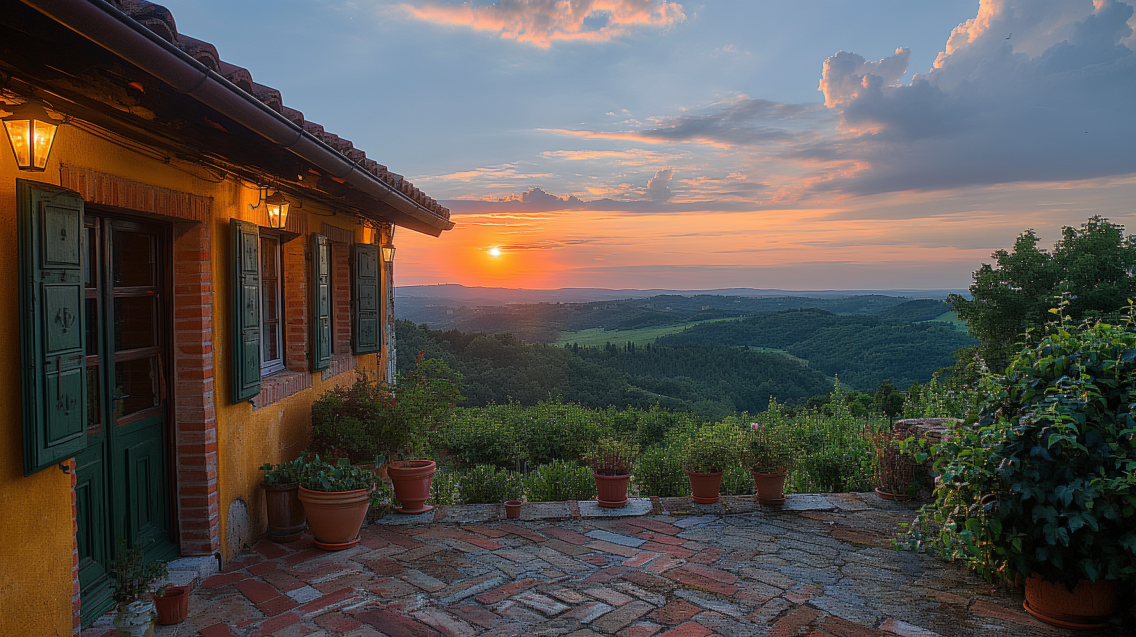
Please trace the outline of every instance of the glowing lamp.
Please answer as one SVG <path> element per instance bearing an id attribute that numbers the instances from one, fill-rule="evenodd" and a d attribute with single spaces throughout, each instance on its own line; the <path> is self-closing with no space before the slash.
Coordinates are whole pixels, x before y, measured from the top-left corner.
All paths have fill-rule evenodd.
<path id="1" fill-rule="evenodd" d="M 28 171 L 41 172 L 45 170 L 50 152 L 58 129 L 59 122 L 53 119 L 39 103 L 31 101 L 15 106 L 4 106 L 5 110 L 11 110 L 13 115 L 3 118 L 4 127 L 19 169 Z"/>
<path id="2" fill-rule="evenodd" d="M 392 263 L 395 255 L 395 247 L 392 241 L 387 241 L 380 246 L 383 260 L 388 265 Z"/>
<path id="3" fill-rule="evenodd" d="M 282 229 L 286 227 L 287 219 L 290 203 L 278 190 L 264 200 L 267 210 L 268 219 L 270 227 L 277 229 Z"/>

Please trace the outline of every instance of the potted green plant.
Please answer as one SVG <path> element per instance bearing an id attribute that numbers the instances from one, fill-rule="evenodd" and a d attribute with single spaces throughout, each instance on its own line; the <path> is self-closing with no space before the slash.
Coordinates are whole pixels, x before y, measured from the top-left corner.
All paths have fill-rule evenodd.
<path id="1" fill-rule="evenodd" d="M 358 544 L 359 533 L 370 503 L 370 495 L 375 483 L 375 476 L 372 471 L 352 466 L 347 458 L 339 458 L 334 465 L 321 460 L 317 455 L 304 464 L 298 496 L 307 511 L 308 523 L 317 547 L 329 551 L 343 550 Z"/>
<path id="2" fill-rule="evenodd" d="M 1129 318 L 1122 326 L 1097 322 L 1074 327 L 1066 324 L 1050 326 L 1048 333 L 1020 353 L 1002 375 L 985 374 L 982 388 L 986 398 L 974 425 L 955 427 L 935 451 L 941 455 L 936 501 L 907 540 L 952 558 L 962 557 L 988 577 L 1025 582 L 1026 609 L 1038 619 L 1058 626 L 1085 628 L 1104 624 L 1117 610 L 1118 585 L 1133 582 L 1136 567 L 1136 497 L 1134 427 L 1131 406 L 1136 396 L 1136 329 Z M 939 525 L 939 537 L 927 533 L 933 521 Z"/>
<path id="3" fill-rule="evenodd" d="M 145 559 L 145 548 L 141 546 L 128 546 L 125 540 L 120 538 L 115 556 L 107 565 L 107 571 L 111 578 L 112 597 L 117 605 L 117 614 L 113 621 L 117 637 L 152 637 L 155 614 L 153 602 L 144 598 L 155 580 L 167 574 L 167 564 L 161 561 L 149 561 Z"/>
<path id="4" fill-rule="evenodd" d="M 743 453 L 743 463 L 752 475 L 755 487 L 755 497 L 762 505 L 779 505 L 784 503 L 784 483 L 800 452 L 799 446 L 793 443 L 788 427 L 776 425 L 772 423 L 755 423 L 750 424 L 750 429 L 747 433 Z"/>
<path id="5" fill-rule="evenodd" d="M 290 461 L 277 464 L 267 463 L 259 467 L 264 473 L 261 485 L 264 490 L 268 521 L 267 535 L 273 542 L 290 542 L 300 538 L 306 526 L 306 517 L 303 505 L 298 496 L 299 485 L 305 464 L 302 456 Z"/>
<path id="6" fill-rule="evenodd" d="M 682 464 L 690 482 L 692 498 L 696 503 L 711 504 L 718 502 L 722 475 L 725 469 L 739 462 L 741 449 L 740 440 L 741 429 L 732 424 L 725 422 L 703 426 L 697 429 L 692 436 L 683 442 L 681 449 Z"/>
<path id="7" fill-rule="evenodd" d="M 425 459 L 428 435 L 444 423 L 462 397 L 459 390 L 461 374 L 453 371 L 440 359 L 425 360 L 420 352 L 414 369 L 400 374 L 396 383 L 392 398 L 387 402 L 385 411 L 378 420 L 377 451 L 388 460 L 387 472 L 397 499 L 401 505 L 396 511 L 405 514 L 426 513 L 434 507 L 425 504 L 431 493 L 431 480 L 437 468 L 433 460 Z"/>
<path id="8" fill-rule="evenodd" d="M 638 451 L 638 447 L 616 439 L 608 437 L 600 439 L 584 456 L 584 460 L 592 467 L 597 493 L 597 501 L 600 507 L 614 508 L 625 506 L 628 502 L 628 490 L 631 474 Z"/>

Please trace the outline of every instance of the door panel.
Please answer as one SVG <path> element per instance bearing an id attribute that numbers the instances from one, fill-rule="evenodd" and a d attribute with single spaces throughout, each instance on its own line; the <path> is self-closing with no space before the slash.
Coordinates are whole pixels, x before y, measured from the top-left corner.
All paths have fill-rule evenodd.
<path id="1" fill-rule="evenodd" d="M 105 565 L 110 558 L 111 547 L 108 530 L 110 523 L 107 508 L 107 466 L 103 458 L 104 436 L 97 434 L 88 438 L 88 448 L 76 457 L 77 540 L 79 557 L 79 578 L 81 590 L 81 615 L 86 618 L 96 618 L 109 609 L 113 602 Z"/>

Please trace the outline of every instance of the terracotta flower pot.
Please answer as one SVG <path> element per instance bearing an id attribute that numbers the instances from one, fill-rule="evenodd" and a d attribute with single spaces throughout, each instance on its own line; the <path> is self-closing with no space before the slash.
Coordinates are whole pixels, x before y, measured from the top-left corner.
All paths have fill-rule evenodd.
<path id="1" fill-rule="evenodd" d="M 309 490 L 301 486 L 298 494 L 307 511 L 309 527 L 315 539 L 315 546 L 325 550 L 342 550 L 354 546 L 359 541 L 359 532 L 369 507 L 370 489 L 363 489 L 341 492 L 325 492 Z"/>
<path id="2" fill-rule="evenodd" d="M 161 625 L 171 625 L 180 623 L 185 620 L 188 614 L 189 588 L 181 586 L 166 586 L 164 595 L 153 597 L 154 606 L 157 614 L 157 623 Z"/>
<path id="3" fill-rule="evenodd" d="M 723 472 L 719 472 L 703 474 L 692 473 L 687 471 L 692 493 L 692 498 L 696 503 L 707 504 L 712 504 L 717 503 L 720 497 L 719 491 Z"/>
<path id="4" fill-rule="evenodd" d="M 428 460 L 410 460 L 388 464 L 388 474 L 393 485 L 396 497 L 402 506 L 396 510 L 404 514 L 415 514 L 422 513 L 432 510 L 434 506 L 425 506 L 425 501 L 431 496 L 430 489 L 432 477 L 436 471 L 436 463 Z"/>
<path id="5" fill-rule="evenodd" d="M 760 473 L 755 471 L 751 471 L 754 480 L 755 488 L 755 497 L 759 503 L 766 505 L 780 505 L 784 503 L 785 497 L 783 492 L 784 484 L 787 474 L 781 473 Z"/>
<path id="6" fill-rule="evenodd" d="M 515 519 L 519 518 L 522 505 L 522 501 L 518 500 L 505 501 L 506 517 L 509 519 Z"/>
<path id="7" fill-rule="evenodd" d="M 874 490 L 881 498 L 898 502 L 905 502 L 911 500 L 913 497 L 905 494 L 895 494 L 884 491 L 878 487 Z"/>
<path id="8" fill-rule="evenodd" d="M 1071 593 L 1063 583 L 1044 581 L 1040 574 L 1034 573 L 1026 579 L 1024 608 L 1037 619 L 1058 627 L 1081 630 L 1087 630 L 1107 627 L 1109 618 L 1118 612 L 1118 582 L 1114 580 L 1100 580 L 1093 582 L 1081 579 Z"/>
<path id="9" fill-rule="evenodd" d="M 268 522 L 267 536 L 270 540 L 281 543 L 294 541 L 300 538 L 306 526 L 306 516 L 303 504 L 298 497 L 298 483 L 284 484 L 274 484 L 262 483 L 265 493 Z"/>
<path id="10" fill-rule="evenodd" d="M 600 507 L 615 508 L 624 506 L 629 502 L 628 495 L 628 487 L 631 475 L 608 476 L 593 473 L 597 489 L 597 501 Z"/>

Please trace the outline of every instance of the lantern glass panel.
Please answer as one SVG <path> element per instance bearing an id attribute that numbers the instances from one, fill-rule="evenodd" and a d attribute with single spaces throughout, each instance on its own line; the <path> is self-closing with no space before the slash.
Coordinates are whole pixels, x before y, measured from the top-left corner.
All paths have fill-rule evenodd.
<path id="1" fill-rule="evenodd" d="M 22 119 L 18 120 L 5 120 L 4 125 L 14 153 L 17 165 L 22 168 L 31 167 L 30 120 Z"/>
<path id="2" fill-rule="evenodd" d="M 45 169 L 50 152 L 58 126 L 47 122 L 34 120 L 34 149 L 33 156 L 34 167 L 41 170 Z"/>

